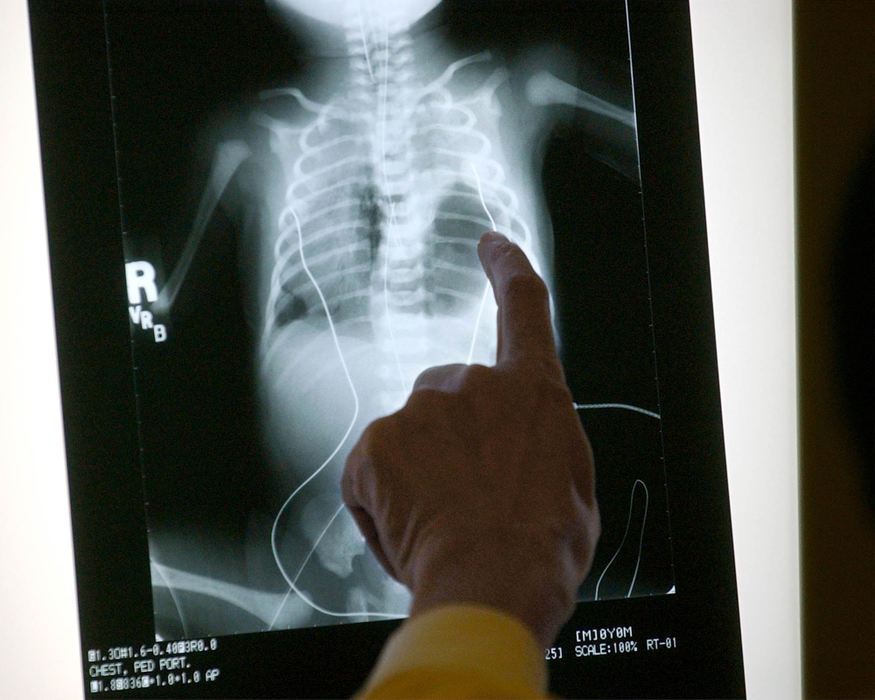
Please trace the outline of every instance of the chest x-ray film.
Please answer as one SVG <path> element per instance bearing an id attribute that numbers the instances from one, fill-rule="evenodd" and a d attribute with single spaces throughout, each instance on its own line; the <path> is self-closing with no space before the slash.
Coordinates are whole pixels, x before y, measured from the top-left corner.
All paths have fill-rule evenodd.
<path id="1" fill-rule="evenodd" d="M 273 695 L 352 693 L 385 636 L 407 615 L 410 593 L 382 570 L 341 501 L 339 479 L 346 456 L 369 421 L 401 408 L 421 370 L 446 363 L 494 363 L 496 346 L 496 305 L 475 251 L 480 234 L 495 229 L 521 245 L 551 290 L 554 331 L 576 407 L 594 446 L 603 531 L 591 573 L 580 587 L 578 613 L 547 654 L 559 690 L 581 696 L 574 668 L 689 669 L 695 634 L 684 630 L 708 577 L 720 576 L 725 623 L 699 621 L 732 652 L 723 677 L 742 685 L 704 238 L 686 7 L 621 1 L 341 0 L 108 0 L 79 6 L 31 3 L 50 225 L 57 301 L 81 268 L 92 270 L 87 296 L 109 325 L 101 351 L 72 350 L 95 375 L 90 383 L 68 378 L 64 392 L 98 404 L 110 392 L 113 413 L 92 413 L 93 432 L 71 429 L 69 413 L 88 410 L 67 400 L 68 438 L 88 695 L 255 692 Z M 303 670 L 284 685 L 264 670 L 284 645 Z M 64 321 L 86 312 L 58 303 L 62 382 L 66 366 Z M 648 685 L 641 679 L 590 685 L 601 697 Z M 333 657 L 341 678 L 327 680 L 313 649 Z M 105 461 L 79 458 L 112 431 Z M 96 544 L 116 552 L 109 570 Z M 126 605 L 131 619 L 106 625 Z M 705 281 L 701 291 L 683 287 L 687 278 Z"/>

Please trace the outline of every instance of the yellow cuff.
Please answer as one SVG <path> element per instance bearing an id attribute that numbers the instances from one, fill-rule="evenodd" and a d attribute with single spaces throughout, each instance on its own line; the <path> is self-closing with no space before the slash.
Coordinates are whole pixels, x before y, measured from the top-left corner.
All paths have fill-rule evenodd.
<path id="1" fill-rule="evenodd" d="M 439 608 L 420 614 L 408 620 L 388 640 L 370 677 L 357 698 L 406 698 L 547 697 L 547 673 L 543 653 L 532 634 L 524 624 L 514 618 L 492 608 L 473 605 L 453 605 Z"/>

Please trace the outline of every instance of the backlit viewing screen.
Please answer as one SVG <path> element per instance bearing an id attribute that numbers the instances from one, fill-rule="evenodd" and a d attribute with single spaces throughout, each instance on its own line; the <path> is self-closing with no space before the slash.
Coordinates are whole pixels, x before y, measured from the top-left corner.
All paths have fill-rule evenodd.
<path id="1" fill-rule="evenodd" d="M 362 683 L 387 635 L 406 617 L 410 593 L 382 570 L 341 502 L 339 480 L 345 457 L 369 421 L 401 408 L 417 375 L 430 365 L 495 361 L 495 303 L 476 256 L 476 242 L 486 230 L 498 230 L 520 244 L 550 287 L 555 334 L 576 407 L 594 448 L 603 534 L 573 618 L 546 653 L 554 692 L 579 697 L 724 697 L 744 694 L 701 184 L 687 4 L 624 1 L 302 0 L 112 0 L 71 3 L 31 0 L 31 20 L 57 325 L 87 697 L 276 697 L 349 695 Z"/>

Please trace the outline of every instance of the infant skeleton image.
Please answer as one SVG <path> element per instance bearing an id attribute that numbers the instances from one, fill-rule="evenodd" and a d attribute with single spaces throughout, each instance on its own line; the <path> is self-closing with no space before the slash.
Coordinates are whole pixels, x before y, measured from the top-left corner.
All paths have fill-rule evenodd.
<path id="1" fill-rule="evenodd" d="M 108 32 L 126 256 L 157 637 L 174 638 L 399 618 L 406 614 L 409 593 L 380 568 L 341 502 L 338 480 L 346 455 L 367 423 L 402 406 L 418 373 L 431 365 L 495 361 L 496 307 L 476 254 L 477 239 L 488 229 L 502 232 L 521 246 L 551 290 L 557 343 L 601 470 L 599 443 L 617 446 L 631 430 L 641 438 L 614 451 L 598 487 L 605 532 L 581 600 L 673 593 L 658 394 L 650 321 L 625 8 L 623 2 L 466 2 L 343 0 L 277 0 L 272 3 L 210 3 L 210 10 L 177 7 L 173 36 L 154 8 L 108 2 Z M 575 367 L 584 361 L 595 378 L 583 384 Z M 242 33 L 260 55 L 249 54 L 233 39 Z"/>

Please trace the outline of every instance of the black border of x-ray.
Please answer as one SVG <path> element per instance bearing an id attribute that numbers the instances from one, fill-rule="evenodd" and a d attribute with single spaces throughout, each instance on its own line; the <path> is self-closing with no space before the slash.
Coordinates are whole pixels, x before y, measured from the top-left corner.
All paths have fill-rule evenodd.
<path id="1" fill-rule="evenodd" d="M 713 324 L 688 3 L 630 1 L 630 20 L 645 214 L 657 348 L 671 348 L 671 355 L 658 357 L 677 587 L 677 595 L 582 604 L 557 642 L 566 648 L 563 660 L 551 663 L 552 691 L 574 697 L 743 697 L 744 686 Z M 131 341 L 125 298 L 119 215 L 101 3 L 96 0 L 30 0 L 31 23 L 68 470 L 83 650 L 153 641 L 152 599 L 131 361 Z M 224 637 L 214 664 L 222 668 L 220 682 L 173 688 L 174 697 L 199 696 L 236 697 L 338 696 L 352 693 L 367 673 L 393 623 L 371 623 Z M 677 650 L 575 659 L 573 630 L 632 625 L 636 638 L 676 636 Z M 169 697 L 167 689 L 136 690 L 141 697 Z"/>

